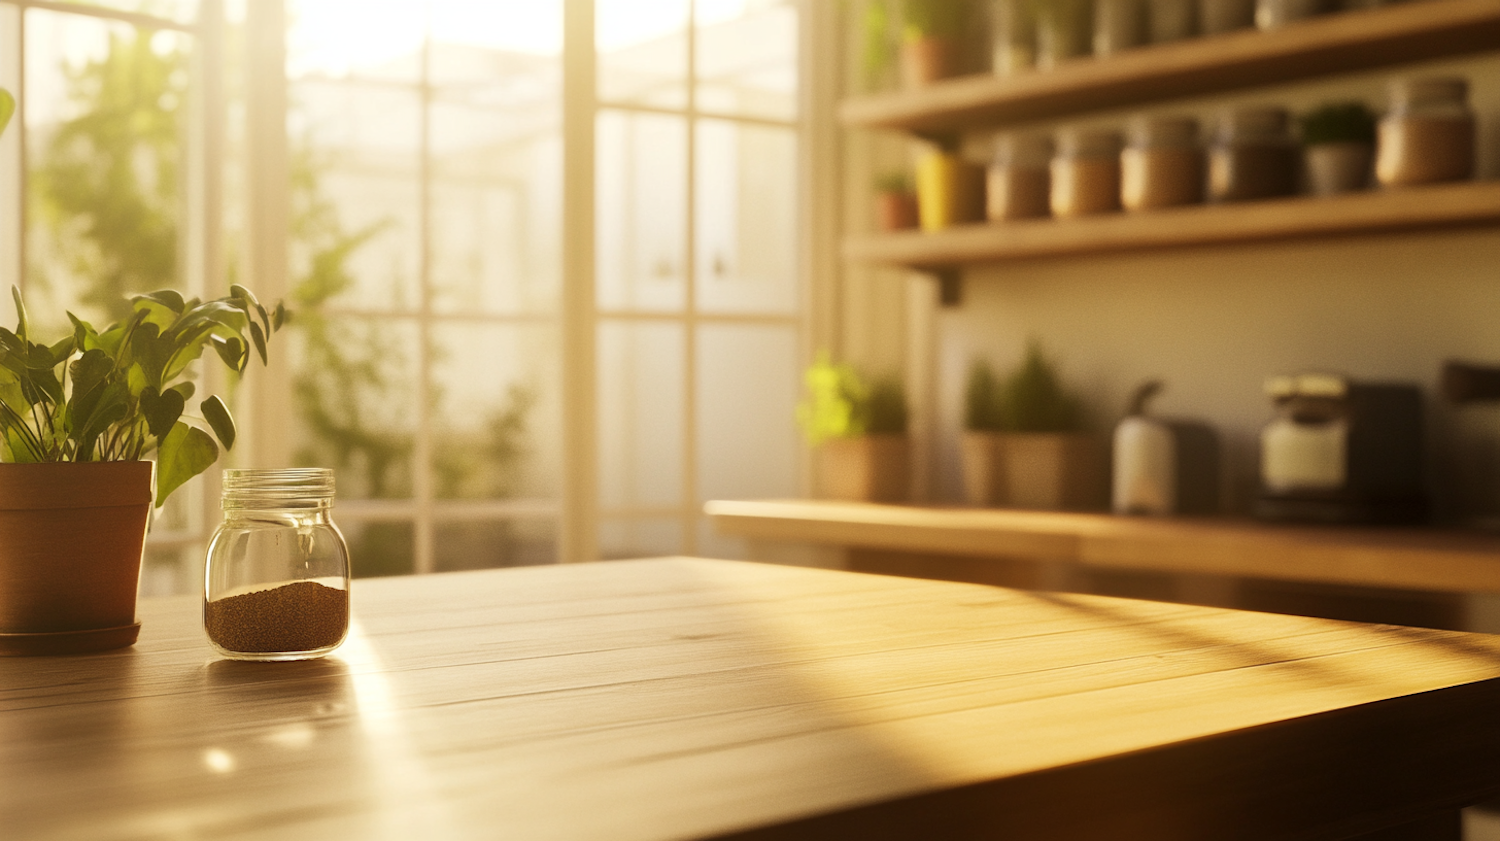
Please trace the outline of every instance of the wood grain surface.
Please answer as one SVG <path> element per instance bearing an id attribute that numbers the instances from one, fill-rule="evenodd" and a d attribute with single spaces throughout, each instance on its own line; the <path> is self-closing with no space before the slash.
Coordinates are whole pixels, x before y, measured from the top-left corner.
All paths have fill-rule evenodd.
<path id="1" fill-rule="evenodd" d="M 910 266 L 928 269 L 1055 256 L 1343 236 L 1491 225 L 1500 218 L 1500 182 L 1488 181 L 1357 192 L 1328 197 L 1297 197 L 1251 202 L 1183 206 L 1138 213 L 1111 213 L 1067 219 L 1040 219 L 968 224 L 933 232 L 907 231 L 845 237 L 843 257 L 856 262 Z"/>
<path id="2" fill-rule="evenodd" d="M 356 581 L 352 639 L 327 660 L 285 664 L 228 662 L 211 656 L 194 598 L 144 600 L 140 644 L 112 654 L 0 661 L 0 827 L 4 839 L 610 839 L 614 841 L 715 838 L 1336 839 L 1450 810 L 1500 790 L 1500 639 L 1475 635 L 723 561 L 663 559 Z"/>
<path id="3" fill-rule="evenodd" d="M 1182 97 L 1219 93 L 1346 72 L 1391 66 L 1414 61 L 1500 49 L 1500 0 L 1432 0 L 1357 12 L 1326 15 L 1267 32 L 1245 30 L 1127 50 L 1106 59 L 1081 58 L 1052 69 L 1004 78 L 983 74 L 942 81 L 921 89 L 856 97 L 843 101 L 839 116 L 845 125 L 906 130 L 938 136 L 1035 120 L 1063 117 L 1104 108 L 1162 102 Z"/>
<path id="4" fill-rule="evenodd" d="M 752 501 L 712 501 L 704 507 L 719 532 L 752 539 L 997 558 L 1009 558 L 1077 564 L 1085 568 L 1187 573 L 1461 593 L 1500 592 L 1500 534 L 1436 529 L 1290 526 L 1227 518 L 1124 517 L 1108 514 L 903 506 L 811 500 L 760 500 Z"/>

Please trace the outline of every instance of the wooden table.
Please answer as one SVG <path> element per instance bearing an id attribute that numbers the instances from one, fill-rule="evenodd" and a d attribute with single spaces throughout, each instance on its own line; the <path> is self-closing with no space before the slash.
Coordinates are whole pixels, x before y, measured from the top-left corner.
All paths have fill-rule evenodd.
<path id="1" fill-rule="evenodd" d="M 194 598 L 143 601 L 143 634 L 135 648 L 103 655 L 0 660 L 0 836 L 8 840 L 175 839 L 768 839 L 1335 839 L 1411 822 L 1445 832 L 1454 809 L 1500 791 L 1500 638 L 1185 606 L 721 561 L 664 559 L 357 581 L 353 595 L 356 627 L 347 645 L 326 660 L 275 665 L 215 660 L 201 632 Z"/>

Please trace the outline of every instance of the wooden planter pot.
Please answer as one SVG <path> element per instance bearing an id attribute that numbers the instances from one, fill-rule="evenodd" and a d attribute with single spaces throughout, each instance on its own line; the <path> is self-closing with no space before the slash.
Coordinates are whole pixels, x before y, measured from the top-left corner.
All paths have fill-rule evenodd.
<path id="1" fill-rule="evenodd" d="M 855 438 L 828 440 L 821 445 L 818 452 L 819 486 L 825 498 L 856 501 L 887 502 L 904 502 L 909 499 L 911 475 L 909 441 L 905 435 L 867 435 Z"/>
<path id="2" fill-rule="evenodd" d="M 135 611 L 145 536 L 153 501 L 153 463 L 134 462 L 31 464 L 0 464 L 0 656 L 80 653 L 125 647 L 135 643 L 139 632 Z"/>
<path id="3" fill-rule="evenodd" d="M 1099 440 L 1082 433 L 990 433 L 966 432 L 962 440 L 962 456 L 966 497 L 971 505 L 1049 510 L 1100 510 L 1108 505 L 1108 478 L 1105 448 Z"/>

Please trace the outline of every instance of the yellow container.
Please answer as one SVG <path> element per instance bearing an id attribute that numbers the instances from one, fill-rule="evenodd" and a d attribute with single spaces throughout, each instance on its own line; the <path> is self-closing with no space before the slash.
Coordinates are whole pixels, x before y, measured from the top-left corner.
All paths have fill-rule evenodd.
<path id="1" fill-rule="evenodd" d="M 921 230 L 934 231 L 962 223 L 982 221 L 985 211 L 984 186 L 985 168 L 963 161 L 957 154 L 931 150 L 919 156 L 916 167 L 916 182 Z"/>

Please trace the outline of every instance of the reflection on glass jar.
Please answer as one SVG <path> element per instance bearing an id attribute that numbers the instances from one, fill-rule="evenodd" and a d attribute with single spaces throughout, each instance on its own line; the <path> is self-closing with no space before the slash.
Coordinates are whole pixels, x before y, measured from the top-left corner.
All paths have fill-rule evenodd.
<path id="1" fill-rule="evenodd" d="M 1143 117 L 1133 119 L 1129 129 L 1129 144 L 1121 154 L 1122 204 L 1126 210 L 1135 211 L 1202 202 L 1204 181 L 1204 154 L 1199 144 L 1197 121 L 1190 117 Z"/>
<path id="2" fill-rule="evenodd" d="M 1403 186 L 1466 179 L 1473 175 L 1475 154 L 1475 119 L 1467 104 L 1468 82 L 1464 78 L 1440 77 L 1396 81 L 1390 86 L 1390 110 L 1378 125 L 1376 177 L 1383 186 Z"/>
<path id="3" fill-rule="evenodd" d="M 224 520 L 210 542 L 205 572 L 204 624 L 213 647 L 226 658 L 246 660 L 298 660 L 324 656 L 343 642 L 349 625 L 349 559 L 345 540 L 330 517 L 334 491 L 333 470 L 320 469 L 231 469 L 224 472 L 222 503 Z"/>
<path id="4" fill-rule="evenodd" d="M 1225 112 L 1220 116 L 1209 158 L 1208 193 L 1212 201 L 1237 201 L 1261 199 L 1292 194 L 1296 190 L 1298 165 L 1297 149 L 1289 130 L 1289 115 L 1285 109 L 1277 107 L 1248 107 Z"/>
<path id="5" fill-rule="evenodd" d="M 1116 131 L 1074 128 L 1060 131 L 1057 140 L 1057 152 L 1051 163 L 1050 171 L 1051 179 L 1050 204 L 1053 215 L 1062 218 L 1120 210 L 1120 159 L 1121 135 Z"/>
<path id="6" fill-rule="evenodd" d="M 1049 184 L 1050 180 L 1048 169 L 1052 151 L 1051 139 L 1044 135 L 1007 133 L 997 137 L 994 161 L 989 169 L 986 194 L 987 216 L 992 222 L 1048 216 L 1050 210 Z"/>

